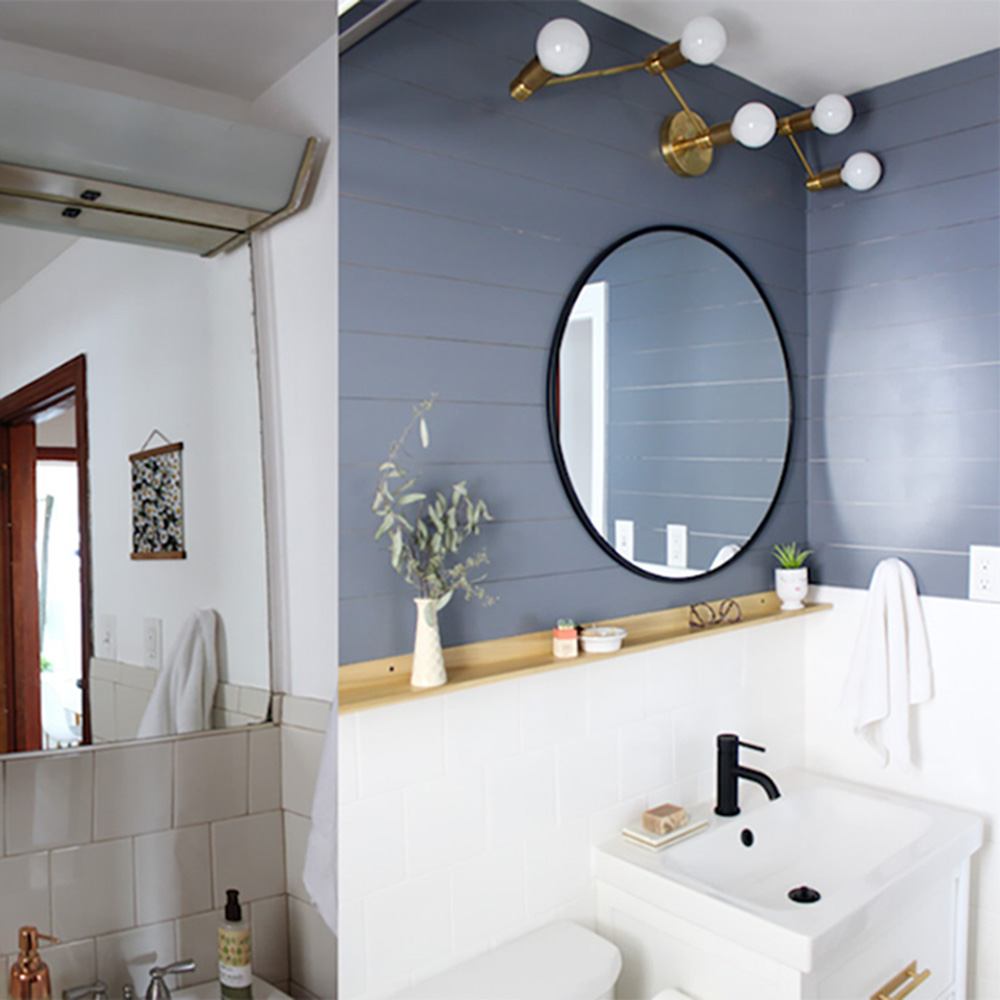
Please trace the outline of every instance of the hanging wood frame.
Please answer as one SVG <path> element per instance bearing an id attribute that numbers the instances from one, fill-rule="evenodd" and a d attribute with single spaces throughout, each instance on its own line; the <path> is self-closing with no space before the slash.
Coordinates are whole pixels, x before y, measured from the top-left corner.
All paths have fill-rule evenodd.
<path id="1" fill-rule="evenodd" d="M 132 491 L 132 549 L 131 558 L 135 560 L 186 559 L 184 544 L 182 473 L 181 455 L 183 443 L 172 443 L 163 446 L 130 454 Z"/>

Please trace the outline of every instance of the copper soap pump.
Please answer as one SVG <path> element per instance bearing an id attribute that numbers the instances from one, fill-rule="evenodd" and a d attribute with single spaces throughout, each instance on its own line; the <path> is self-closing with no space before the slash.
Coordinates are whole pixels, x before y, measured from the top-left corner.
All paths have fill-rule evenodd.
<path id="1" fill-rule="evenodd" d="M 10 969 L 9 996 L 12 1000 L 49 1000 L 51 993 L 50 973 L 48 967 L 39 955 L 38 948 L 39 938 L 55 943 L 60 943 L 57 938 L 42 934 L 33 926 L 22 926 L 19 930 L 19 956 Z"/>

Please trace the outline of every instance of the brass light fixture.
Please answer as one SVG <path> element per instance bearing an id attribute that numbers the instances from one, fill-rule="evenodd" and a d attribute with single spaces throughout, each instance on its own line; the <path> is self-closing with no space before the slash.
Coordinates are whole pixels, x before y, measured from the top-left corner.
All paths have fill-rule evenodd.
<path id="1" fill-rule="evenodd" d="M 510 85 L 510 95 L 522 103 L 543 87 L 644 69 L 652 75 L 661 77 L 683 109 L 664 121 L 660 135 L 660 148 L 664 161 L 680 176 L 691 177 L 703 175 L 711 165 L 714 148 L 736 141 L 748 148 L 763 148 L 777 133 L 788 137 L 808 173 L 806 187 L 813 192 L 845 184 L 861 192 L 874 186 L 881 177 L 881 164 L 871 153 L 854 153 L 842 167 L 816 173 L 811 168 L 794 135 L 814 128 L 832 135 L 844 130 L 853 119 L 853 109 L 846 98 L 832 93 L 821 99 L 815 106 L 777 120 L 772 110 L 760 102 L 749 102 L 738 109 L 731 121 L 710 126 L 691 110 L 667 73 L 689 61 L 697 65 L 711 65 L 723 52 L 727 43 L 725 28 L 714 18 L 700 15 L 687 24 L 680 40 L 658 49 L 641 62 L 580 73 L 590 54 L 590 42 L 585 29 L 569 18 L 557 18 L 544 25 L 536 38 L 536 56 L 522 68 Z"/>

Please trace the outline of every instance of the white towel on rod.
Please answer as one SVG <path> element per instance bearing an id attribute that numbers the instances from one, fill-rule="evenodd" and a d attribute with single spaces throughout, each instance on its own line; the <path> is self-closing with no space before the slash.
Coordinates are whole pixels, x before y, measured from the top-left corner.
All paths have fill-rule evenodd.
<path id="1" fill-rule="evenodd" d="M 202 731 L 212 728 L 212 711 L 218 679 L 217 648 L 217 616 L 215 610 L 198 610 L 185 621 L 164 665 L 159 671 L 151 696 L 140 722 L 137 736 L 141 738 Z"/>
<path id="2" fill-rule="evenodd" d="M 933 695 L 929 645 L 914 574 L 906 562 L 894 557 L 879 562 L 872 576 L 857 641 L 843 692 L 841 706 L 851 717 L 855 733 L 864 739 L 885 767 L 891 760 L 907 764 L 912 763 L 910 732 L 910 706 L 928 701 Z"/>
<path id="3" fill-rule="evenodd" d="M 312 820 L 307 845 L 303 876 L 304 886 L 324 921 L 335 934 L 338 929 L 337 863 L 338 801 L 338 709 L 335 701 L 331 709 L 321 755 L 312 807 Z"/>

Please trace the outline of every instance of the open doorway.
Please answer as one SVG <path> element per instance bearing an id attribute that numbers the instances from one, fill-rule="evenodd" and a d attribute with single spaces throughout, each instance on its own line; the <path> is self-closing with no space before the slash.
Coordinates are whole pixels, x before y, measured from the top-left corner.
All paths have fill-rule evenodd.
<path id="1" fill-rule="evenodd" d="M 90 726 L 86 708 L 90 651 L 90 621 L 85 358 L 80 356 L 0 400 L 0 634 L 0 751 L 19 751 L 71 746 L 90 741 Z"/>

